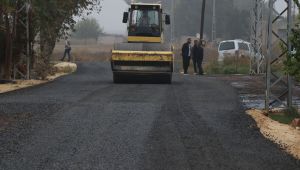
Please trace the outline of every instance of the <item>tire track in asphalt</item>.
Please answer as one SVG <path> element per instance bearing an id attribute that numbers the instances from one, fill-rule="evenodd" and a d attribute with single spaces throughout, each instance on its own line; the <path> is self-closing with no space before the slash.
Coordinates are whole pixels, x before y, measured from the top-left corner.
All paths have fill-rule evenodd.
<path id="1" fill-rule="evenodd" d="M 202 169 L 237 169 L 237 168 L 231 159 L 226 155 L 228 154 L 224 149 L 221 142 L 216 137 L 216 132 L 214 132 L 194 109 L 190 101 L 189 97 L 185 96 L 186 90 L 180 86 L 174 85 L 168 91 L 165 99 L 166 103 L 160 112 L 160 116 L 156 120 L 147 144 L 148 148 L 147 156 L 145 154 L 145 169 Z"/>

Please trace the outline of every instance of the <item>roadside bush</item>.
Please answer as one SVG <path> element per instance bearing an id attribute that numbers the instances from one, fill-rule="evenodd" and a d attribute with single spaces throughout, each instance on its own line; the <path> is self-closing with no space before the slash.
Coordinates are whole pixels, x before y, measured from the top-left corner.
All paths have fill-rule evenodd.
<path id="1" fill-rule="evenodd" d="M 274 120 L 280 122 L 280 123 L 289 124 L 296 118 L 300 118 L 300 116 L 297 108 L 295 107 L 293 107 L 286 110 L 282 113 L 270 113 L 269 117 Z"/>
<path id="2" fill-rule="evenodd" d="M 224 66 L 223 71 L 224 74 L 233 74 L 237 73 L 236 68 L 232 66 Z"/>
<path id="3" fill-rule="evenodd" d="M 300 15 L 298 15 L 297 19 L 296 26 L 292 31 L 292 35 L 290 38 L 291 44 L 292 42 L 293 49 L 292 49 L 293 51 L 290 55 L 289 53 L 285 62 L 284 60 L 285 68 L 285 72 L 289 74 L 296 77 L 296 79 L 299 79 L 300 75 L 300 23 Z M 300 8 L 300 5 L 298 0 L 294 2 L 297 4 L 298 8 Z M 287 50 L 286 48 L 282 48 L 282 50 Z"/>
<path id="4" fill-rule="evenodd" d="M 54 75 L 55 74 L 55 70 L 51 64 L 49 62 L 48 58 L 43 56 L 40 54 L 39 53 L 36 57 L 36 63 L 34 69 L 34 74 L 31 75 L 35 76 L 32 78 L 44 80 L 50 75 Z"/>
<path id="5" fill-rule="evenodd" d="M 246 57 L 241 57 L 238 59 L 237 59 L 233 57 L 225 57 L 223 62 L 218 62 L 217 59 L 213 60 L 209 60 L 204 66 L 204 69 L 207 74 L 248 74 L 249 72 L 250 62 L 248 58 Z"/>
<path id="6" fill-rule="evenodd" d="M 296 76 L 295 79 L 297 82 L 300 82 L 300 76 Z"/>
<path id="7" fill-rule="evenodd" d="M 212 60 L 214 61 L 208 61 L 204 66 L 204 71 L 208 74 L 221 74 L 221 71 L 220 66 L 221 66 L 218 62 L 217 60 Z"/>

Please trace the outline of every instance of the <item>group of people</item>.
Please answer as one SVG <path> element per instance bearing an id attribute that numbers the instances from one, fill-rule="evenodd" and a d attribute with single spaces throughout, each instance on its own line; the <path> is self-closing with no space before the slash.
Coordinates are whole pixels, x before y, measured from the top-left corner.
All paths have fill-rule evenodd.
<path id="1" fill-rule="evenodd" d="M 194 67 L 194 74 L 201 75 L 203 75 L 203 70 L 202 65 L 204 53 L 204 50 L 202 46 L 202 43 L 197 40 L 194 41 L 194 45 L 192 47 L 192 39 L 190 38 L 188 38 L 186 43 L 182 45 L 182 53 L 183 65 L 184 75 L 188 75 L 188 69 L 190 64 L 190 60 L 192 59 Z"/>
<path id="2" fill-rule="evenodd" d="M 186 43 L 183 44 L 182 49 L 182 54 L 184 75 L 188 75 L 188 70 L 190 63 L 191 58 L 193 62 L 194 72 L 194 74 L 201 75 L 203 75 L 203 70 L 202 65 L 204 53 L 204 50 L 202 46 L 202 43 L 197 40 L 194 41 L 194 45 L 192 47 L 192 39 L 190 38 L 188 38 Z M 65 41 L 65 49 L 64 54 L 61 60 L 62 61 L 64 61 L 65 57 L 68 56 L 68 61 L 72 60 L 71 59 L 71 55 L 70 54 L 71 50 L 71 46 L 70 42 L 66 36 Z"/>

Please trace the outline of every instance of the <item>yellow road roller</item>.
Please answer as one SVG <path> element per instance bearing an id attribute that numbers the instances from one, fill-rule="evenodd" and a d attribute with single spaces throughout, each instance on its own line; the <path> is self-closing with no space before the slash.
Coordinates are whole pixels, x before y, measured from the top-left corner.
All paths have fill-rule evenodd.
<path id="1" fill-rule="evenodd" d="M 127 77 L 142 76 L 149 76 L 154 78 L 158 78 L 165 83 L 171 83 L 172 79 L 174 56 L 172 45 L 163 41 L 163 25 L 170 25 L 170 16 L 163 13 L 162 6 L 161 4 L 140 3 L 132 3 L 128 12 L 124 12 L 123 19 L 123 23 L 128 24 L 128 35 L 127 42 L 115 44 L 112 51 L 111 62 L 111 66 L 113 73 L 113 77 L 114 83 L 120 83 L 126 81 Z"/>

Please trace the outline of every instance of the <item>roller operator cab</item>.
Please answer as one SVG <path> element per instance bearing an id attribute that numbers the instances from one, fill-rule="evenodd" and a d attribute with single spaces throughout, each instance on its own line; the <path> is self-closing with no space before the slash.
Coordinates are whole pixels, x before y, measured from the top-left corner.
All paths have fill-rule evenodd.
<path id="1" fill-rule="evenodd" d="M 160 4 L 132 3 L 129 11 L 124 13 L 123 19 L 123 23 L 128 24 L 128 37 L 127 42 L 123 43 L 115 44 L 114 48 L 112 51 L 111 63 L 115 84 L 126 80 L 127 77 L 134 76 L 151 76 L 163 79 L 164 82 L 171 83 L 172 77 L 174 56 L 171 44 L 164 43 L 163 36 L 163 32 L 164 26 L 170 24 L 170 16 L 164 14 Z"/>

